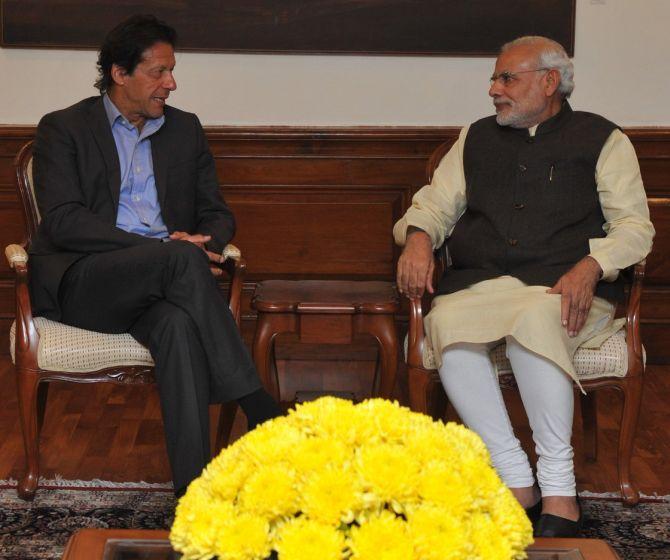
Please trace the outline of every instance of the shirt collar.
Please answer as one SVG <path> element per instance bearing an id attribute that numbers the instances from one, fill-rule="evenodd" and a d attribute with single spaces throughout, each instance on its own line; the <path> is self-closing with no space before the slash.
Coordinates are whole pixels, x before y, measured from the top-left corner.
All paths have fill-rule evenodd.
<path id="1" fill-rule="evenodd" d="M 112 101 L 106 92 L 103 96 L 103 103 L 108 121 L 112 129 L 117 122 L 125 128 L 129 130 L 136 129 L 121 113 Z M 162 116 L 156 119 L 147 119 L 140 135 L 141 137 L 146 138 L 160 129 L 164 123 L 165 119 L 165 115 Z"/>

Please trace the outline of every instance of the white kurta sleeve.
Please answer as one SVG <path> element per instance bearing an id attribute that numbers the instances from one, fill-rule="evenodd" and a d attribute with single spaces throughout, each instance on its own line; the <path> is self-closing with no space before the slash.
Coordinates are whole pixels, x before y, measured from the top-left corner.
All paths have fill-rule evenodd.
<path id="1" fill-rule="evenodd" d="M 395 240 L 398 245 L 403 246 L 406 241 L 407 227 L 412 226 L 422 229 L 430 236 L 434 248 L 438 247 L 443 243 L 446 236 L 451 233 L 456 223 L 466 209 L 466 197 L 465 180 L 463 164 L 463 149 L 469 126 L 465 126 L 461 131 L 457 140 L 439 164 L 433 176 L 431 183 L 423 187 L 414 195 L 411 206 L 404 215 L 395 225 L 393 231 Z"/>
<path id="2" fill-rule="evenodd" d="M 610 281 L 616 279 L 619 271 L 643 259 L 650 252 L 655 231 L 650 219 L 646 195 L 642 181 L 637 157 L 631 142 L 625 134 L 616 128 L 611 134 L 601 151 L 596 167 L 596 180 L 600 203 L 606 222 L 603 227 L 607 237 L 590 239 L 590 254 L 599 264 L 603 271 L 603 279 Z"/>

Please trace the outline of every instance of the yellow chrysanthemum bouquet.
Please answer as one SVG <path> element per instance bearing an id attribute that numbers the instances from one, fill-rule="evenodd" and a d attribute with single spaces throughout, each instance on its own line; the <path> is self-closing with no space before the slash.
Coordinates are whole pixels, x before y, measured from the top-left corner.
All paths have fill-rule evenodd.
<path id="1" fill-rule="evenodd" d="M 532 527 L 524 511 L 491 467 L 489 454 L 478 436 L 461 425 L 437 422 L 384 399 L 371 399 L 357 405 L 345 400 L 328 397 L 297 406 L 289 415 L 265 423 L 222 451 L 190 486 L 179 503 L 170 537 L 173 547 L 187 559 L 252 560 L 275 558 L 282 560 L 448 560 L 466 559 L 507 560 L 527 557 L 524 550 L 532 541 Z"/>

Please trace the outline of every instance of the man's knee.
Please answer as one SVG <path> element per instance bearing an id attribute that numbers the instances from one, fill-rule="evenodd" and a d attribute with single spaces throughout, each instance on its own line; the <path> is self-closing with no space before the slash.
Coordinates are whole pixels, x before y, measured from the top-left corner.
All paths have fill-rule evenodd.
<path id="1" fill-rule="evenodd" d="M 187 276 L 196 278 L 200 277 L 210 281 L 212 276 L 209 266 L 209 261 L 205 252 L 199 247 L 192 243 L 184 241 L 173 241 L 175 242 L 164 243 L 159 246 L 166 266 L 167 271 L 171 274 L 182 277 Z"/>

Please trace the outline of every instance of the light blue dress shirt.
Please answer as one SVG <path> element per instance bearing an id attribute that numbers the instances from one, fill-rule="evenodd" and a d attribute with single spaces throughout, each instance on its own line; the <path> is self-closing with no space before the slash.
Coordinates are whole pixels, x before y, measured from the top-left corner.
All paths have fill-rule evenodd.
<path id="1" fill-rule="evenodd" d="M 120 113 L 106 93 L 103 98 L 104 107 L 110 124 L 117 149 L 121 175 L 121 186 L 116 226 L 126 231 L 153 238 L 167 238 L 169 234 L 161 215 L 153 169 L 150 136 L 159 130 L 164 123 L 164 115 L 157 119 L 147 119 L 141 132 Z"/>

